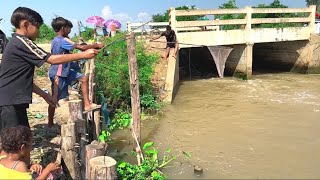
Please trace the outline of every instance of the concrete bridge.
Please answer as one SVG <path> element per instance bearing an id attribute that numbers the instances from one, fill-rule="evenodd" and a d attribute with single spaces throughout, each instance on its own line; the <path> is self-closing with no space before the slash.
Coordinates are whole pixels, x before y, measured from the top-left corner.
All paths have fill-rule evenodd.
<path id="1" fill-rule="evenodd" d="M 319 37 L 314 35 L 315 31 L 315 20 L 316 6 L 312 6 L 305 8 L 256 8 L 246 7 L 242 9 L 223 9 L 201 10 L 176 10 L 172 7 L 169 12 L 169 23 L 176 32 L 180 50 L 186 48 L 209 46 L 225 46 L 233 48 L 225 64 L 226 69 L 232 69 L 234 75 L 242 75 L 249 79 L 252 75 L 253 54 L 258 57 L 263 56 L 267 59 L 276 59 L 280 61 L 287 61 L 291 59 L 295 61 L 292 70 L 300 71 L 301 69 L 319 67 L 319 56 L 316 45 L 320 41 Z M 179 58 L 175 59 L 170 56 L 168 61 L 168 65 L 166 81 L 167 101 L 171 102 L 178 88 L 179 76 Z M 177 21 L 177 17 L 182 17 L 200 15 L 200 16 L 215 15 L 235 15 L 233 14 L 242 15 L 243 19 L 213 20 L 183 21 Z M 256 14 L 290 14 L 295 14 L 295 17 L 281 18 L 254 18 Z M 289 24 L 294 24 L 294 27 L 272 28 L 258 28 L 262 24 Z M 232 25 L 239 28 L 230 30 L 224 30 L 223 26 Z"/>

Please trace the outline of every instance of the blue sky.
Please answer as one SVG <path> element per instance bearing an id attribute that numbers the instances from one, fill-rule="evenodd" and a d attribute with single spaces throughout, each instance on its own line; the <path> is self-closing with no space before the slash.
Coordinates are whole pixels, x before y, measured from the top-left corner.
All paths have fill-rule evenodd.
<path id="1" fill-rule="evenodd" d="M 226 2 L 228 0 L 149 0 L 76 0 L 78 1 L 72 0 L 0 0 L 0 18 L 4 19 L 0 24 L 0 29 L 4 31 L 7 35 L 11 34 L 12 25 L 10 23 L 10 17 L 15 8 L 21 6 L 28 7 L 40 13 L 44 19 L 45 23 L 50 25 L 52 19 L 56 16 L 61 16 L 71 20 L 75 24 L 78 20 L 82 21 L 85 26 L 93 26 L 84 22 L 89 16 L 96 15 L 102 16 L 106 19 L 113 18 L 118 19 L 122 24 L 126 24 L 126 22 L 138 22 L 151 20 L 151 15 L 164 12 L 170 7 L 174 7 L 184 5 L 195 5 L 201 9 L 213 9 Z M 251 6 L 263 3 L 268 4 L 274 0 L 236 0 L 238 7 Z M 281 0 L 282 3 L 291 7 L 306 7 L 305 0 Z M 71 34 L 72 37 L 76 29 L 75 25 Z"/>

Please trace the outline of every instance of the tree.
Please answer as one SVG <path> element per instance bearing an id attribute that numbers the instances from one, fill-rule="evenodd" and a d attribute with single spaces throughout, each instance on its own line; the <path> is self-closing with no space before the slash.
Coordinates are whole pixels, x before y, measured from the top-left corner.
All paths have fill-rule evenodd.
<path id="1" fill-rule="evenodd" d="M 280 13 L 272 13 L 270 14 L 253 14 L 252 18 L 282 18 L 299 17 L 303 17 L 304 15 L 304 13 L 286 13 L 288 14 Z M 277 23 L 273 24 L 260 24 L 252 25 L 253 28 L 275 28 L 290 27 L 297 26 L 301 26 L 304 24 L 298 23 Z M 288 6 L 281 3 L 280 0 L 274 0 L 273 2 L 268 5 L 264 4 L 260 4 L 256 7 L 253 8 L 288 8 Z"/>
<path id="2" fill-rule="evenodd" d="M 307 6 L 314 5 L 318 6 L 317 7 L 317 12 L 319 10 L 320 2 L 320 0 L 306 0 L 306 2 Z"/>
<path id="3" fill-rule="evenodd" d="M 254 14 L 253 13 L 252 18 L 274 18 L 295 17 L 303 17 L 306 15 L 303 13 L 296 13 L 298 14 L 290 13 L 285 14 L 283 13 L 272 13 L 270 14 Z M 274 24 L 256 24 L 251 26 L 254 28 L 276 28 L 287 27 L 298 26 L 302 26 L 302 24 L 300 23 L 278 23 Z M 280 0 L 275 0 L 268 5 L 264 4 L 260 4 L 253 8 L 287 8 L 289 7 L 285 5 L 280 2 Z M 243 14 L 229 14 L 225 15 L 216 15 L 215 18 L 224 20 L 229 19 L 244 19 L 245 15 Z M 221 9 L 231 9 L 238 8 L 236 4 L 236 0 L 230 0 L 218 7 Z M 225 25 L 221 27 L 221 28 L 225 30 L 238 29 L 240 28 L 240 25 Z"/>
<path id="4" fill-rule="evenodd" d="M 81 32 L 81 37 L 85 40 L 89 40 L 93 38 L 94 36 L 94 29 L 89 27 L 85 27 L 85 30 Z"/>
<path id="5" fill-rule="evenodd" d="M 215 15 L 215 19 L 225 20 L 230 19 L 243 19 L 245 15 L 241 14 L 229 14 L 225 15 Z M 219 6 L 219 9 L 236 9 L 238 8 L 236 4 L 236 0 L 230 0 L 226 2 Z M 240 25 L 225 25 L 220 27 L 224 30 L 239 29 L 240 27 Z"/>
<path id="6" fill-rule="evenodd" d="M 40 27 L 39 31 L 39 35 L 38 39 L 41 40 L 46 40 L 51 41 L 56 35 L 56 34 L 53 29 L 54 28 L 52 28 L 49 26 L 45 24 L 44 24 Z"/>
<path id="7" fill-rule="evenodd" d="M 155 22 L 168 22 L 169 20 L 169 10 L 168 10 L 163 14 L 157 14 L 152 16 L 152 20 Z M 180 17 L 181 16 L 177 17 L 177 21 L 191 21 L 200 20 L 198 19 L 205 17 L 203 16 L 182 16 Z M 177 7 L 174 9 L 179 10 L 193 10 L 197 9 L 195 5 L 191 5 L 193 6 L 183 6 Z"/>
<path id="8" fill-rule="evenodd" d="M 46 24 L 44 24 L 40 27 L 39 31 L 39 35 L 37 39 L 37 42 L 50 41 L 56 36 L 56 34 L 53 29 L 54 28 L 52 28 Z M 16 32 L 16 28 L 14 27 L 12 27 L 11 30 L 12 33 L 15 33 Z"/>

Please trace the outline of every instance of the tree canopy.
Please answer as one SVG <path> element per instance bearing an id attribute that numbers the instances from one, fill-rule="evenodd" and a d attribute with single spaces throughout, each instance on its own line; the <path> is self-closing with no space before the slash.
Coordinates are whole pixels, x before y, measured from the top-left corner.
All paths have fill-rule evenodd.
<path id="1" fill-rule="evenodd" d="M 152 16 L 152 20 L 155 22 L 168 22 L 169 20 L 169 11 L 168 9 L 165 13 L 161 14 L 156 14 Z M 181 16 L 183 17 L 177 17 L 177 21 L 192 21 L 197 20 L 204 17 L 205 16 L 183 16 L 185 17 Z M 174 9 L 179 10 L 192 10 L 197 9 L 195 5 L 191 5 L 193 6 L 183 6 L 177 7 Z"/>
<path id="2" fill-rule="evenodd" d="M 52 40 L 56 35 L 56 34 L 53 29 L 53 28 L 45 24 L 44 24 L 40 27 L 39 31 L 39 35 L 38 39 L 41 40 Z"/>
<path id="3" fill-rule="evenodd" d="M 320 2 L 320 0 L 306 0 L 306 2 L 307 6 L 314 5 L 318 6 L 317 7 L 317 12 L 319 10 Z"/>
<path id="4" fill-rule="evenodd" d="M 302 13 L 292 14 L 294 13 L 286 13 L 288 14 L 280 13 L 272 13 L 270 14 L 253 14 L 252 17 L 255 18 L 274 18 L 295 17 L 301 17 L 306 15 Z M 278 28 L 292 26 L 301 26 L 301 23 L 277 23 L 275 24 L 259 24 L 251 26 L 254 28 Z M 252 8 L 288 8 L 288 6 L 281 3 L 280 0 L 275 0 L 269 4 L 260 4 Z M 243 14 L 230 14 L 226 15 L 216 15 L 215 18 L 224 20 L 229 19 L 242 19 L 246 16 Z M 236 0 L 230 0 L 225 3 L 224 3 L 218 7 L 221 9 L 227 9 L 238 8 L 236 2 Z M 221 28 L 225 30 L 238 29 L 240 28 L 240 25 L 225 25 L 221 27 Z"/>

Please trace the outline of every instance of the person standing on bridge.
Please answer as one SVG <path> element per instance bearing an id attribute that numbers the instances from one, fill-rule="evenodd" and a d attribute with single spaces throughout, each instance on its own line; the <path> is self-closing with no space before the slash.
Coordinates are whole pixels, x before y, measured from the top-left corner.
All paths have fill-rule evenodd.
<path id="1" fill-rule="evenodd" d="M 178 42 L 177 40 L 175 31 L 173 30 L 172 29 L 170 25 L 167 25 L 166 27 L 166 31 L 162 33 L 158 36 L 154 38 L 150 38 L 152 39 L 149 41 L 153 41 L 160 38 L 160 37 L 165 36 L 167 42 L 166 51 L 164 55 L 164 56 L 165 61 L 168 57 L 170 52 L 170 49 L 174 48 L 174 52 L 173 57 L 176 58 L 176 56 L 178 48 Z"/>

